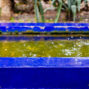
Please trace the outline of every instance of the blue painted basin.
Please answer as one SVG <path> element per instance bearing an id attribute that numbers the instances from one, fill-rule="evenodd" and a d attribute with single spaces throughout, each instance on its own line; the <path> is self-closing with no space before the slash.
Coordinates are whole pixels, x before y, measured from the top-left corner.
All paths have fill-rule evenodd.
<path id="1" fill-rule="evenodd" d="M 3 88 L 14 88 L 12 87 L 19 88 L 45 88 L 54 88 L 73 89 L 75 88 L 80 89 L 85 88 L 83 89 L 88 89 L 89 87 L 89 58 L 45 58 L 47 57 L 43 58 L 44 57 L 40 58 L 0 58 L 0 86 Z"/>
<path id="2" fill-rule="evenodd" d="M 7 89 L 14 88 L 26 88 L 30 89 L 35 88 L 48 88 L 53 89 L 51 88 L 72 89 L 89 89 L 89 57 L 73 57 L 69 58 L 47 57 L 40 57 L 42 58 L 37 57 L 31 58 L 27 57 L 19 58 L 13 57 L 15 58 L 4 57 L 6 58 L 1 57 L 0 60 L 0 87 L 3 88 L 9 88 Z M 58 31 L 89 31 L 89 23 L 54 23 L 56 24 L 50 23 L 0 23 L 0 31 L 5 32 L 13 32 L 17 31 L 22 32 L 24 31 L 31 30 L 38 32 L 44 32 L 44 31 L 48 32 L 57 30 Z M 14 40 L 18 40 L 24 39 L 19 36 L 19 38 L 15 37 L 13 40 L 13 37 L 8 37 L 8 41 Z M 6 36 L 2 36 L 2 37 L 0 40 L 0 41 L 7 40 L 7 38 Z M 49 38 L 45 37 L 46 40 L 49 39 L 53 40 L 55 38 Z M 89 37 L 85 37 L 82 39 L 89 39 Z M 27 38 L 23 38 L 26 40 L 29 40 L 28 36 Z M 65 37 L 63 38 L 56 38 L 59 39 L 66 39 Z M 39 37 L 35 40 L 40 39 L 40 37 Z M 75 37 L 75 39 L 79 39 L 77 38 Z M 74 38 L 69 37 L 72 39 Z"/>

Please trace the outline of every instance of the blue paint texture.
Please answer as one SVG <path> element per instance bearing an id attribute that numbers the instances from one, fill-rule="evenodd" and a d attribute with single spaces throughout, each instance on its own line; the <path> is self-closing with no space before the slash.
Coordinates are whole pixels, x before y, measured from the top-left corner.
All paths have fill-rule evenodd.
<path id="1" fill-rule="evenodd" d="M 89 89 L 89 57 L 75 57 L 67 58 L 49 57 L 44 57 L 38 58 L 40 57 L 32 58 L 26 57 L 20 58 L 16 58 L 4 57 L 6 58 L 0 57 L 0 87 L 3 88 L 7 88 L 9 89 L 14 88 L 23 89 L 21 88 L 27 89 L 25 88 L 32 89 L 36 88 L 45 89 L 54 89 L 58 88 L 63 89 Z M 5 32 L 16 32 L 14 31 L 23 32 L 28 31 L 43 32 L 62 31 L 70 31 L 68 32 L 77 31 L 82 31 L 86 32 L 89 31 L 89 23 L 0 23 L 0 31 Z M 1 36 L 0 39 L 0 41 L 5 41 L 3 40 L 12 41 L 17 41 L 24 40 L 29 41 L 33 39 L 35 41 L 37 41 L 41 39 L 42 37 L 45 41 L 48 40 L 60 40 L 69 39 L 73 40 L 80 39 L 80 37 L 73 37 L 73 38 L 69 36 L 70 37 L 47 37 L 41 36 L 37 37 L 17 36 Z M 89 37 L 82 37 L 82 39 L 89 39 Z"/>
<path id="2" fill-rule="evenodd" d="M 32 30 L 30 31 L 39 32 L 45 32 L 60 31 L 70 31 L 68 32 L 75 31 L 85 31 L 83 32 L 89 31 L 89 23 L 0 23 L 0 31 L 5 32 L 16 32 L 14 31 L 22 32 Z"/>
<path id="3" fill-rule="evenodd" d="M 76 57 L 78 58 L 51 58 L 43 57 L 41 58 L 0 58 L 0 86 L 3 88 L 51 88 L 49 89 L 56 88 L 71 89 L 89 89 L 89 59 L 88 57 L 80 58 Z"/>
<path id="4" fill-rule="evenodd" d="M 28 58 L 29 57 L 25 58 L 24 57 L 22 58 L 11 58 L 5 57 L 7 58 L 0 58 L 0 68 L 21 68 L 19 67 L 24 68 L 32 68 L 30 67 L 37 68 L 86 68 L 87 67 L 88 69 L 89 65 L 89 58 L 87 57 L 83 58 L 79 57 L 81 58 L 76 57 L 72 58 L 73 57 L 69 58 L 64 58 L 52 57 L 54 58 L 50 57 L 52 58 L 44 57 Z"/>

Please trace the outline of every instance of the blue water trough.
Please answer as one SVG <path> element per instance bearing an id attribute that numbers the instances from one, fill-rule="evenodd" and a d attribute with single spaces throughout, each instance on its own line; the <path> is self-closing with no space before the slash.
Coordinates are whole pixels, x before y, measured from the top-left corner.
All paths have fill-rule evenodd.
<path id="1" fill-rule="evenodd" d="M 41 57 L 43 58 L 0 58 L 0 87 L 5 88 L 55 88 L 53 89 L 58 88 L 68 89 L 73 89 L 75 88 L 80 89 L 84 88 L 85 89 L 89 89 L 89 58 L 57 58 L 46 58 Z"/>
<path id="2" fill-rule="evenodd" d="M 7 89 L 14 88 L 25 88 L 23 89 L 29 88 L 27 89 L 36 88 L 42 88 L 47 89 L 45 88 L 51 89 L 55 88 L 66 89 L 89 89 L 89 57 L 69 57 L 71 58 L 65 57 L 67 58 L 61 57 L 36 57 L 32 58 L 26 57 L 17 58 L 15 57 L 11 58 L 7 57 L 3 58 L 4 57 L 0 57 L 0 88 L 9 88 Z M 72 23 L 59 23 L 53 24 L 45 23 L 0 23 L 0 29 L 2 32 L 6 32 L 10 31 L 10 29 L 14 31 L 18 30 L 20 32 L 24 30 L 25 32 L 27 28 L 28 29 L 32 29 L 35 31 L 42 31 L 47 30 L 45 31 L 49 32 L 49 30 L 52 30 L 56 28 L 58 29 L 60 32 L 62 30 L 60 29 L 58 28 L 62 28 L 63 31 L 64 28 L 66 32 L 67 31 L 89 31 L 89 24 L 87 23 L 76 23 L 78 24 Z M 7 36 L 1 36 L 0 39 L 0 41 L 7 40 L 16 40 L 17 39 L 18 41 L 22 39 L 24 38 L 23 37 L 21 38 L 19 35 L 19 40 L 17 37 L 13 38 L 14 37 L 8 37 L 8 39 L 7 38 Z M 46 37 L 43 39 L 55 39 L 53 38 L 46 38 Z M 25 38 L 24 39 L 29 40 L 29 37 Z M 84 39 L 89 39 L 89 38 L 85 37 Z M 56 39 L 61 39 L 61 38 L 60 37 Z M 36 40 L 40 38 L 39 36 Z M 62 38 L 62 39 L 66 39 L 67 38 Z M 41 30 L 38 30 L 39 29 Z"/>

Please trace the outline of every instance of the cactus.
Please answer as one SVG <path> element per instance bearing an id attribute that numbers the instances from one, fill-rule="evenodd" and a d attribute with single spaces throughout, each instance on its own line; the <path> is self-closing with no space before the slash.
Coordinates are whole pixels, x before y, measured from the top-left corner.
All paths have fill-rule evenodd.
<path id="1" fill-rule="evenodd" d="M 55 22 L 58 22 L 59 17 L 62 9 L 63 9 L 65 10 L 68 15 L 68 17 L 70 17 L 71 19 L 71 16 L 73 21 L 77 20 L 76 19 L 77 12 L 80 12 L 80 8 L 82 1 L 84 1 L 86 6 L 89 2 L 89 0 L 52 0 L 53 4 L 54 6 L 55 4 L 55 2 L 58 1 L 59 5 L 57 7 L 58 10 L 57 15 Z M 64 7 L 65 8 L 63 8 L 63 7 Z"/>
<path id="2" fill-rule="evenodd" d="M 44 16 L 44 12 L 41 2 L 41 0 L 35 0 L 35 6 L 34 4 L 35 11 L 37 22 L 41 22 L 39 21 L 45 22 Z M 42 17 L 40 17 L 40 16 L 41 16 Z M 41 21 L 40 19 L 41 18 Z"/>
<path id="3" fill-rule="evenodd" d="M 57 23 L 59 19 L 61 13 L 62 5 L 62 0 L 58 0 L 59 6 L 58 7 L 58 11 L 55 21 L 55 23 Z"/>

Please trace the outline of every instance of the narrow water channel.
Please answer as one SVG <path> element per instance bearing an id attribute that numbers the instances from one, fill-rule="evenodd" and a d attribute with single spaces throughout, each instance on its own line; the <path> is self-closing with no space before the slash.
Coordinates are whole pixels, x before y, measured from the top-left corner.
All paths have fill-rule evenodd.
<path id="1" fill-rule="evenodd" d="M 89 37 L 75 37 L 71 36 L 67 37 L 63 36 L 0 36 L 0 57 L 89 57 Z"/>

